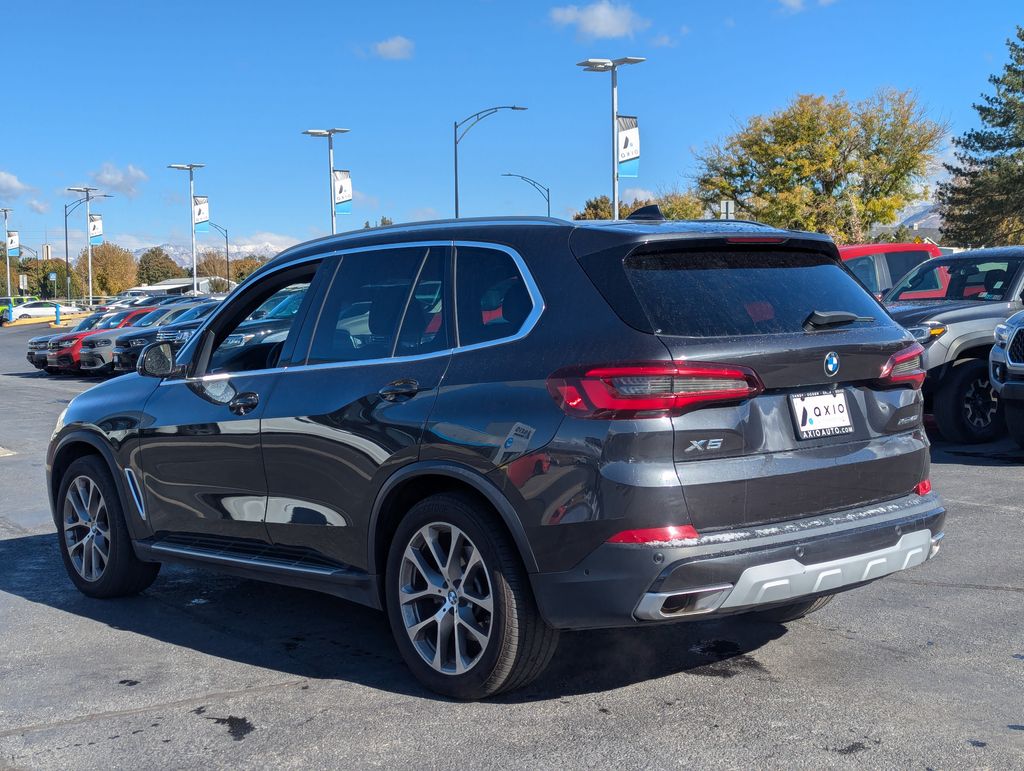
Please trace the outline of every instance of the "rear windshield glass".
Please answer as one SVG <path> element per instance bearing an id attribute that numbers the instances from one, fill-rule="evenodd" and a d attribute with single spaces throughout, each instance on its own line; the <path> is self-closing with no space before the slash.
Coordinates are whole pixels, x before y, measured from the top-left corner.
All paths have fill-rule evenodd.
<path id="1" fill-rule="evenodd" d="M 626 273 L 654 331 L 666 335 L 699 337 L 757 335 L 801 332 L 805 321 L 813 311 L 847 311 L 858 315 L 878 318 L 885 314 L 871 295 L 848 273 L 831 259 L 823 255 L 777 252 L 684 252 L 629 256 L 624 265 Z"/>

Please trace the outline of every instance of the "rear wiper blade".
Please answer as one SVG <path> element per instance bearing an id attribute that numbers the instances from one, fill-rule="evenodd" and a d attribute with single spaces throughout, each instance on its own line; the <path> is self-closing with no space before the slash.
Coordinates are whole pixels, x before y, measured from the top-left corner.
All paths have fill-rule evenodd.
<path id="1" fill-rule="evenodd" d="M 817 329 L 843 325 L 856 322 L 871 322 L 875 321 L 875 317 L 869 316 L 861 316 L 848 311 L 827 311 L 813 310 L 803 322 L 803 326 L 805 330 Z"/>

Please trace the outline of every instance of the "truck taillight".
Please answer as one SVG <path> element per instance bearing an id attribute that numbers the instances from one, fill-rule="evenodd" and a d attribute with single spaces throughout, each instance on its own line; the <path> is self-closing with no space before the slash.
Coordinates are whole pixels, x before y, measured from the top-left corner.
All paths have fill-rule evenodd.
<path id="1" fill-rule="evenodd" d="M 756 396 L 763 391 L 763 385 L 754 371 L 741 366 L 699 362 L 670 363 L 652 362 L 566 368 L 553 373 L 547 380 L 548 390 L 562 410 L 575 417 L 599 419 L 629 419 L 674 416 L 701 407 L 740 401 Z"/>
<path id="2" fill-rule="evenodd" d="M 914 343 L 901 351 L 891 356 L 882 369 L 876 382 L 878 386 L 884 388 L 907 387 L 920 390 L 927 374 L 922 365 L 923 346 L 918 343 Z"/>

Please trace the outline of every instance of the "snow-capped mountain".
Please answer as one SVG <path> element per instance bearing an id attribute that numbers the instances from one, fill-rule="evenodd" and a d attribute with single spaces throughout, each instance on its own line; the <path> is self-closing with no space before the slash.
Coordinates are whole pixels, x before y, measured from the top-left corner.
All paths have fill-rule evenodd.
<path id="1" fill-rule="evenodd" d="M 259 255 L 265 257 L 272 257 L 280 251 L 280 246 L 268 242 L 260 243 L 232 243 L 230 245 L 230 255 L 232 259 L 246 257 L 252 255 Z M 191 244 L 181 244 L 164 243 L 157 246 L 167 253 L 175 263 L 182 267 L 191 267 Z M 223 251 L 223 244 L 217 245 L 197 243 L 197 255 L 201 255 L 204 251 L 211 249 Z M 134 249 L 133 254 L 137 260 L 152 246 Z"/>

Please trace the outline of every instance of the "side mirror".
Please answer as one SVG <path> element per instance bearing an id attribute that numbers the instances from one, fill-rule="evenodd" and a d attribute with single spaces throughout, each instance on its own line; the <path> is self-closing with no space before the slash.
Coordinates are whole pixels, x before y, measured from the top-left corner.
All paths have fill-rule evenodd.
<path id="1" fill-rule="evenodd" d="M 145 347 L 140 355 L 137 366 L 137 371 L 140 375 L 149 377 L 164 378 L 168 377 L 175 372 L 174 352 L 170 343 L 165 342 L 153 343 Z"/>
<path id="2" fill-rule="evenodd" d="M 257 320 L 263 318 L 267 316 L 267 311 L 263 310 L 257 310 L 251 314 L 249 318 L 253 320 Z"/>

